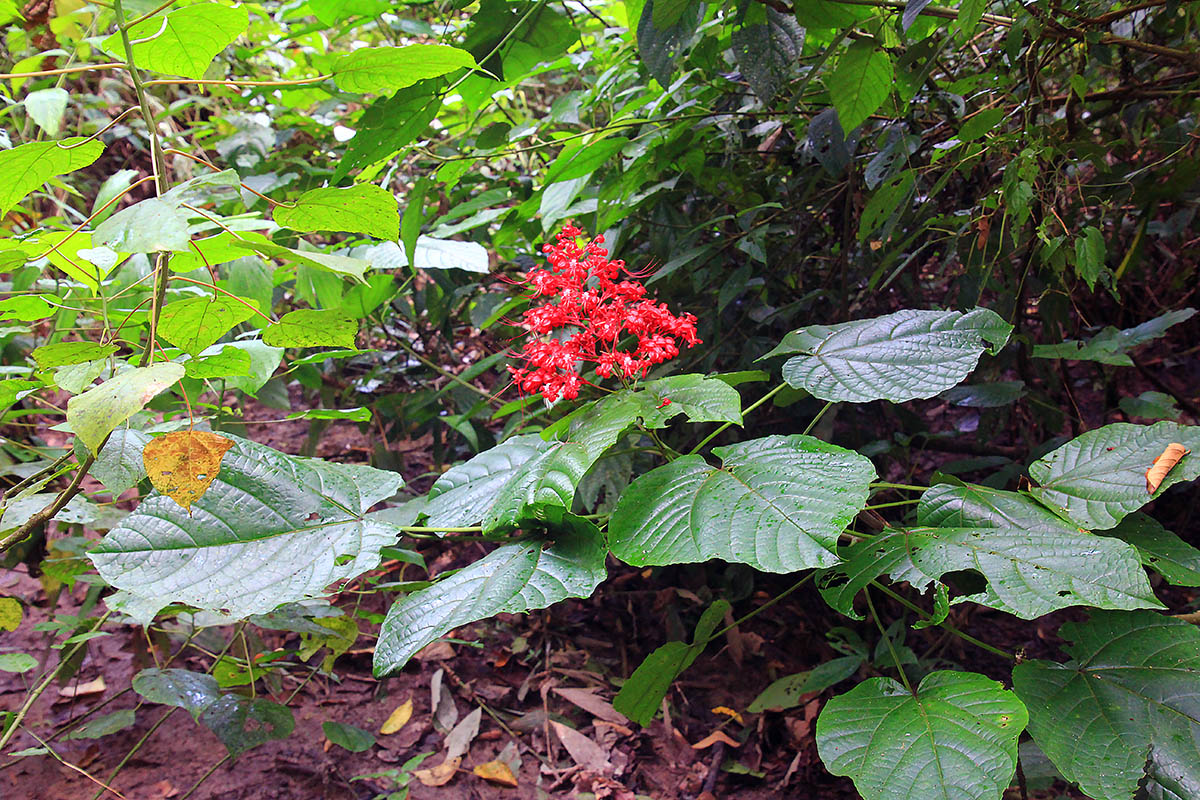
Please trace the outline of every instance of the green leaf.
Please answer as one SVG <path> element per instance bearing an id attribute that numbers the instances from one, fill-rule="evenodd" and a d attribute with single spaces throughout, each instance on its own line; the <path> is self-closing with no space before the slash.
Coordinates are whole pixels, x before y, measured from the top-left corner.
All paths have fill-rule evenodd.
<path id="1" fill-rule="evenodd" d="M 129 369 L 82 394 L 72 397 L 68 402 L 66 417 L 76 435 L 93 453 L 97 453 L 107 436 L 157 395 L 177 382 L 185 373 L 183 365 L 172 363 L 161 363 L 149 367 Z"/>
<path id="2" fill-rule="evenodd" d="M 913 694 L 891 678 L 874 678 L 827 702 L 816 723 L 817 752 L 831 773 L 850 777 L 865 800 L 1000 800 L 1016 770 L 1017 739 L 1029 720 L 1023 702 L 997 682 L 977 673 L 940 671 L 927 675 Z"/>
<path id="3" fill-rule="evenodd" d="M 165 705 L 173 705 L 186 711 L 196 720 L 202 711 L 217 701 L 221 696 L 221 689 L 214 676 L 185 669 L 159 669 L 152 667 L 133 676 L 133 690 L 150 702 Z"/>
<path id="4" fill-rule="evenodd" d="M 497 492 L 494 500 L 484 515 L 482 523 L 485 532 L 491 533 L 512 530 L 530 522 L 558 525 L 564 512 L 571 508 L 576 488 L 599 454 L 576 442 L 556 442 L 552 446 L 517 468 L 511 477 Z"/>
<path id="5" fill-rule="evenodd" d="M 252 240 L 242 240 L 232 243 L 236 246 L 254 251 L 266 256 L 349 277 L 358 282 L 365 283 L 364 273 L 373 266 L 370 261 L 347 256 L 292 249 L 271 243 Z"/>
<path id="6" fill-rule="evenodd" d="M 352 170 L 359 169 L 386 159 L 414 142 L 437 115 L 442 106 L 442 98 L 437 92 L 439 81 L 428 81 L 401 90 L 390 97 L 379 97 L 364 111 L 359 121 L 356 135 L 348 144 L 345 155 L 336 166 L 330 182 L 338 182 Z"/>
<path id="7" fill-rule="evenodd" d="M 339 746 L 352 753 L 365 752 L 375 745 L 376 741 L 375 736 L 370 732 L 352 725 L 330 721 L 322 722 L 322 729 L 325 736 L 332 743 Z"/>
<path id="8" fill-rule="evenodd" d="M 199 715 L 199 722 L 209 728 L 222 742 L 233 757 L 269 741 L 287 738 L 294 728 L 294 718 L 290 708 L 264 699 L 251 699 L 228 693 L 212 703 Z"/>
<path id="9" fill-rule="evenodd" d="M 789 333 L 780 344 L 763 358 L 800 352 L 783 365 L 783 376 L 790 386 L 805 389 L 820 400 L 862 402 L 884 399 L 897 402 L 930 397 L 961 382 L 974 369 L 985 348 L 996 354 L 1006 343 L 1012 327 L 990 310 L 976 309 L 970 312 L 905 310 L 872 319 L 837 324 L 809 326 Z"/>
<path id="10" fill-rule="evenodd" d="M 640 725 L 645 726 L 651 723 L 674 680 L 687 669 L 704 650 L 713 637 L 714 632 L 731 608 L 727 600 L 718 599 L 704 611 L 697 623 L 691 645 L 678 641 L 662 645 L 646 657 L 630 677 L 625 682 L 612 703 L 615 709 Z"/>
<path id="11" fill-rule="evenodd" d="M 37 668 L 39 662 L 33 656 L 25 653 L 4 653 L 0 655 L 0 671 L 16 673 L 22 673 L 30 671 Z"/>
<path id="12" fill-rule="evenodd" d="M 982 18 L 983 13 L 987 10 L 990 0 L 962 0 L 959 9 L 959 13 L 955 23 L 964 38 L 969 39 L 974 35 L 975 30 Z"/>
<path id="13" fill-rule="evenodd" d="M 163 307 L 159 322 L 158 333 L 162 338 L 194 357 L 213 344 L 236 326 L 254 315 L 254 311 L 248 304 L 254 301 L 237 302 L 229 297 L 197 297 L 171 302 Z"/>
<path id="14" fill-rule="evenodd" d="M 142 455 L 142 451 L 152 437 L 140 431 L 118 428 L 112 432 L 91 468 L 90 474 L 98 480 L 115 496 L 133 487 L 147 476 Z"/>
<path id="15" fill-rule="evenodd" d="M 891 92 L 894 77 L 892 62 L 888 53 L 878 48 L 873 40 L 861 39 L 854 42 L 842 56 L 826 83 L 842 129 L 848 134 L 860 125 L 881 106 Z"/>
<path id="16" fill-rule="evenodd" d="M 781 85 L 786 82 L 803 47 L 805 32 L 793 18 L 771 8 L 765 8 L 765 23 L 745 25 L 732 33 L 731 40 L 735 61 L 739 69 L 756 96 L 764 103 L 770 103 Z M 655 27 L 663 28 L 655 18 Z"/>
<path id="17" fill-rule="evenodd" d="M 0 597 L 0 630 L 7 631 L 15 631 L 20 625 L 23 615 L 23 611 L 20 603 L 16 598 L 10 597 Z"/>
<path id="18" fill-rule="evenodd" d="M 299 309 L 285 314 L 279 321 L 268 326 L 263 333 L 262 342 L 275 347 L 309 347 L 326 346 L 354 348 L 358 327 L 357 321 L 351 319 L 340 309 L 329 310 Z"/>
<path id="19" fill-rule="evenodd" d="M 374 519 L 367 509 L 394 494 L 401 484 L 401 476 L 359 465 L 339 465 L 318 460 L 291 457 L 247 440 L 234 439 L 209 490 L 192 505 L 190 515 L 170 498 L 156 492 L 149 495 L 135 511 L 109 532 L 89 556 L 105 581 L 158 608 L 175 601 L 240 617 L 268 612 L 282 604 L 320 596 L 329 584 L 358 575 L 379 563 L 379 548 L 396 543 L 400 529 Z"/>
<path id="20" fill-rule="evenodd" d="M 836 563 L 836 539 L 865 505 L 869 482 L 876 477 L 872 464 L 860 455 L 805 435 L 766 437 L 712 450 L 723 459 L 722 469 L 713 468 L 700 455 L 687 455 L 637 478 L 623 494 L 609 522 L 610 547 L 617 557 L 635 566 L 698 562 L 713 558 L 748 564 L 767 572 L 787 572 Z"/>
<path id="21" fill-rule="evenodd" d="M 237 376 L 250 376 L 252 369 L 252 359 L 249 353 L 235 347 L 229 346 L 206 355 L 202 354 L 183 363 L 187 377 L 201 379 L 225 378 Z"/>
<path id="22" fill-rule="evenodd" d="M 138 67 L 159 73 L 201 79 L 216 56 L 248 29 L 249 17 L 246 9 L 226 6 L 216 3 L 200 3 L 174 10 L 164 16 L 155 16 L 138 23 L 129 29 L 133 58 Z M 107 52 L 122 59 L 126 56 L 121 37 L 118 32 L 104 40 L 100 46 Z"/>
<path id="23" fill-rule="evenodd" d="M 890 217 L 908 201 L 915 188 L 915 176 L 913 170 L 905 170 L 884 181 L 871 197 L 861 215 L 858 231 L 858 241 L 863 241 L 887 222 Z"/>
<path id="24" fill-rule="evenodd" d="M 363 407 L 348 409 L 338 409 L 314 408 L 289 414 L 287 419 L 334 420 L 345 420 L 357 422 L 370 422 L 372 418 L 372 413 L 370 409 Z"/>
<path id="25" fill-rule="evenodd" d="M 1070 643 L 1066 648 L 1073 661 L 1063 664 L 1040 660 L 1021 662 L 1013 670 L 1013 688 L 1029 708 L 1029 733 L 1068 781 L 1078 783 L 1083 792 L 1097 800 L 1126 800 L 1133 797 L 1144 774 L 1180 798 L 1195 797 L 1200 781 L 1200 695 L 1196 690 L 1200 659 L 1200 633 L 1192 624 L 1149 612 L 1112 613 L 1095 612 L 1087 623 L 1066 623 L 1058 634 Z"/>
<path id="26" fill-rule="evenodd" d="M 885 573 L 922 591 L 947 573 L 970 570 L 981 574 L 988 582 L 983 592 L 954 598 L 954 602 L 974 602 L 1029 619 L 1075 604 L 1120 609 L 1159 607 L 1134 550 L 1123 542 L 1078 530 L 1022 495 L 976 486 L 937 485 L 926 492 L 918 509 L 917 522 L 925 527 L 888 531 L 853 546 L 845 553 L 846 563 L 822 575 L 820 593 L 839 612 L 858 619 L 852 607 L 853 596 L 871 581 Z"/>
<path id="27" fill-rule="evenodd" d="M 1163 527 L 1159 522 L 1139 511 L 1125 517 L 1114 529 L 1101 532 L 1104 536 L 1111 536 L 1133 545 L 1138 551 L 1144 565 L 1157 572 L 1172 584 L 1180 586 L 1200 586 L 1200 551 Z"/>
<path id="28" fill-rule="evenodd" d="M 416 652 L 452 629 L 501 613 L 519 613 L 545 607 L 568 597 L 588 597 L 606 576 L 605 563 L 606 551 L 602 535 L 590 522 L 573 517 L 551 542 L 535 539 L 501 546 L 483 558 L 427 588 L 407 595 L 392 606 L 381 628 L 374 655 L 374 675 L 381 678 L 399 671 Z"/>
<path id="29" fill-rule="evenodd" d="M 29 117 L 51 138 L 57 137 L 69 100 L 69 94 L 66 90 L 59 88 L 50 88 L 31 92 L 27 95 L 24 101 L 25 110 Z"/>
<path id="30" fill-rule="evenodd" d="M 775 681 L 764 690 L 750 705 L 747 709 L 750 713 L 760 713 L 767 710 L 777 711 L 789 709 L 801 705 L 803 696 L 824 690 L 852 676 L 862 664 L 863 658 L 856 656 L 844 656 L 823 663 L 809 670 L 786 676 Z"/>
<path id="31" fill-rule="evenodd" d="M 242 340 L 214 346 L 222 348 L 218 352 L 211 349 L 200 355 L 204 357 L 217 352 L 225 353 L 232 349 L 242 351 L 250 357 L 250 371 L 246 376 L 236 375 L 229 376 L 225 382 L 227 387 L 241 391 L 253 396 L 264 386 L 278 368 L 282 360 L 284 349 L 268 346 L 260 340 Z"/>
<path id="32" fill-rule="evenodd" d="M 1040 485 L 1030 492 L 1041 501 L 1081 527 L 1097 530 L 1108 529 L 1118 524 L 1124 516 L 1140 508 L 1175 484 L 1196 479 L 1200 474 L 1200 426 L 1184 426 L 1165 421 L 1150 426 L 1116 423 L 1084 433 L 1030 465 L 1029 476 Z M 1170 443 L 1181 443 L 1194 453 L 1183 457 L 1168 474 L 1154 495 L 1147 492 L 1146 471 Z"/>
<path id="33" fill-rule="evenodd" d="M 35 321 L 49 317 L 56 313 L 57 306 L 47 301 L 48 295 L 25 294 L 10 297 L 0 301 L 0 321 Z"/>
<path id="34" fill-rule="evenodd" d="M 1003 108 L 985 108 L 972 116 L 962 124 L 956 137 L 961 141 L 972 141 L 994 132 L 998 129 L 1008 112 Z"/>
<path id="35" fill-rule="evenodd" d="M 360 48 L 339 57 L 333 67 L 333 77 L 339 88 L 346 92 L 390 94 L 425 79 L 440 77 L 461 68 L 475 68 L 475 58 L 467 51 L 441 44 L 414 44 L 399 47 L 381 46 Z"/>
<path id="36" fill-rule="evenodd" d="M 552 162 L 543 179 L 543 185 L 548 186 L 554 183 L 588 176 L 601 166 L 612 161 L 630 142 L 626 137 L 613 136 L 579 146 L 569 153 L 567 148 Z"/>
<path id="37" fill-rule="evenodd" d="M 82 342 L 60 342 L 39 347 L 32 351 L 31 356 L 41 370 L 99 360 L 107 358 L 118 350 L 117 345 L 103 345 L 98 343 Z"/>
<path id="38" fill-rule="evenodd" d="M 105 278 L 117 264 L 126 257 L 127 253 L 118 253 L 104 246 L 93 247 L 91 234 L 83 232 L 74 234 L 70 231 L 57 231 L 38 237 L 37 244 L 39 248 L 45 248 L 49 262 L 70 277 L 88 286 L 95 293 L 99 286 L 99 282 Z"/>
<path id="39" fill-rule="evenodd" d="M 428 178 L 423 177 L 418 179 L 405 197 L 406 207 L 400 226 L 399 237 L 405 259 L 410 264 L 415 262 L 417 242 L 420 236 L 420 230 L 424 221 L 425 203 L 425 195 L 431 184 Z"/>
<path id="40" fill-rule="evenodd" d="M 481 521 L 494 501 L 496 495 L 522 465 L 555 447 L 556 443 L 546 441 L 536 434 L 515 436 L 459 465 L 450 468 L 435 481 L 428 494 L 429 501 L 422 513 L 429 518 L 426 524 L 432 527 L 459 527 L 475 525 Z"/>
<path id="41" fill-rule="evenodd" d="M 456 269 L 477 273 L 488 273 L 490 269 L 489 254 L 483 246 L 475 242 L 440 239 L 423 235 L 416 238 L 413 264 L 416 269 L 427 270 Z M 379 269 L 396 269 L 409 266 L 409 260 L 403 249 L 394 242 L 387 242 L 381 244 L 355 248 L 350 252 L 357 257 L 364 257 Z"/>
<path id="42" fill-rule="evenodd" d="M 1094 290 L 1095 284 L 1105 269 L 1105 262 L 1107 250 L 1105 241 L 1102 233 L 1094 227 L 1088 226 L 1083 231 L 1075 240 L 1075 266 L 1076 274 L 1087 283 L 1090 290 Z"/>
<path id="43" fill-rule="evenodd" d="M 1053 345 L 1034 345 L 1032 356 L 1040 358 L 1062 358 L 1070 360 L 1085 360 L 1114 365 L 1133 366 L 1133 360 L 1126 354 L 1139 346 L 1164 336 L 1171 327 L 1190 319 L 1197 313 L 1196 309 L 1186 308 L 1169 312 L 1134 327 L 1122 330 L 1109 326 L 1087 341 L 1069 340 Z"/>
<path id="44" fill-rule="evenodd" d="M 0 150 L 0 217 L 4 216 L 23 198 L 53 177 L 81 169 L 93 163 L 104 152 L 104 146 L 101 142 L 80 137 L 75 137 L 60 141 L 32 142 L 6 150 Z"/>
<path id="45" fill-rule="evenodd" d="M 1120 409 L 1130 417 L 1138 417 L 1158 420 L 1165 419 L 1177 421 L 1183 414 L 1176 404 L 1176 399 L 1170 395 L 1160 392 L 1148 391 L 1141 393 L 1137 398 L 1127 397 L 1122 397 L 1119 402 Z"/>
<path id="46" fill-rule="evenodd" d="M 116 251 L 131 253 L 150 253 L 162 251 L 188 251 L 190 238 L 189 221 L 191 212 L 168 199 L 155 197 L 143 200 L 114 214 L 94 229 L 92 236 L 93 242 Z"/>
<path id="47" fill-rule="evenodd" d="M 639 54 L 650 75 L 663 87 L 669 86 L 676 61 L 688 49 L 704 16 L 707 4 L 693 0 L 680 14 L 676 23 L 664 28 L 654 24 L 656 0 L 647 0 L 638 22 L 636 34 Z"/>
<path id="48" fill-rule="evenodd" d="M 174 254 L 170 262 L 170 270 L 177 272 L 184 273 L 233 261 L 246 256 L 245 247 L 236 244 L 241 241 L 252 241 L 270 245 L 271 241 L 263 234 L 251 231 L 234 232 L 228 231 L 221 231 L 211 236 L 191 239 L 186 250 Z"/>
<path id="49" fill-rule="evenodd" d="M 21 398 L 30 392 L 43 387 L 42 382 L 13 378 L 6 378 L 0 385 L 0 411 L 6 410 Z"/>
<path id="50" fill-rule="evenodd" d="M 124 709 L 94 718 L 84 723 L 63 737 L 66 740 L 97 739 L 115 733 L 133 726 L 136 722 L 135 709 Z"/>
<path id="51" fill-rule="evenodd" d="M 829 29 L 837 29 L 849 27 L 870 16 L 874 9 L 841 3 L 834 0 L 805 0 L 796 4 L 794 10 L 800 24 L 806 28 Z"/>
<path id="52" fill-rule="evenodd" d="M 363 233 L 377 238 L 394 241 L 399 235 L 399 214 L 396 199 L 391 193 L 373 184 L 364 183 L 345 188 L 319 188 L 305 192 L 293 204 L 275 206 L 274 219 L 281 226 L 302 232 L 331 231 Z"/>

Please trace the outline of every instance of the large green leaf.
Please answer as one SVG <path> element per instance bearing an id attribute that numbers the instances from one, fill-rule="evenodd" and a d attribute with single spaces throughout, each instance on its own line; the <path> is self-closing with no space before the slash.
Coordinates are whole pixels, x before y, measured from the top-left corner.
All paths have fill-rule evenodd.
<path id="1" fill-rule="evenodd" d="M 840 58 L 834 71 L 826 80 L 832 102 L 838 113 L 838 118 L 842 128 L 847 134 L 861 124 L 882 105 L 892 90 L 893 82 L 893 68 L 890 55 L 870 39 L 861 39 L 854 42 Z"/>
<path id="2" fill-rule="evenodd" d="M 572 518 L 551 542 L 537 539 L 501 546 L 483 558 L 429 587 L 406 596 L 391 607 L 381 628 L 374 656 L 374 674 L 380 678 L 398 671 L 419 650 L 454 628 L 501 613 L 518 613 L 548 606 L 568 597 L 588 597 L 606 576 L 604 563 L 606 555 L 603 538 L 593 524 L 578 518 Z"/>
<path id="3" fill-rule="evenodd" d="M 275 347 L 306 347 L 329 346 L 354 349 L 359 324 L 340 310 L 313 309 L 299 309 L 287 313 L 264 330 L 262 339 L 265 344 Z"/>
<path id="4" fill-rule="evenodd" d="M 151 436 L 141 431 L 119 428 L 112 432 L 91 468 L 90 474 L 97 479 L 115 496 L 136 485 L 147 476 L 142 453 L 145 446 L 151 440 Z"/>
<path id="5" fill-rule="evenodd" d="M 555 446 L 538 435 L 530 434 L 513 437 L 465 462 L 446 471 L 435 481 L 428 494 L 429 501 L 422 513 L 428 517 L 427 524 L 433 527 L 455 527 L 475 525 L 481 521 L 495 499 L 496 495 L 522 465 Z"/>
<path id="6" fill-rule="evenodd" d="M 246 440 L 235 439 L 210 490 L 192 505 L 190 515 L 170 498 L 155 492 L 88 554 L 105 580 L 150 605 L 178 602 L 239 617 L 270 611 L 280 605 L 320 595 L 329 584 L 361 574 L 379 563 L 379 548 L 393 544 L 401 534 L 398 528 L 375 519 L 367 510 L 399 489 L 401 476 L 359 465 L 339 465 L 315 459 L 295 458 Z"/>
<path id="7" fill-rule="evenodd" d="M 922 591 L 949 572 L 968 570 L 980 573 L 989 582 L 982 592 L 955 598 L 955 602 L 977 602 L 1029 620 L 1063 607 L 1082 605 L 1119 609 L 1159 607 L 1134 549 L 1120 541 L 1079 530 L 1022 495 L 976 486 L 965 487 L 938 485 L 926 492 L 918 509 L 918 524 L 928 526 L 888 531 L 852 546 L 845 554 L 847 561 L 822 577 L 821 593 L 836 610 L 853 617 L 852 600 L 859 590 L 884 573 L 905 581 Z"/>
<path id="8" fill-rule="evenodd" d="M 1150 426 L 1116 423 L 1084 433 L 1029 466 L 1030 477 L 1040 485 L 1030 491 L 1034 496 L 1079 526 L 1092 529 L 1112 528 L 1126 515 L 1138 509 L 1177 483 L 1194 480 L 1200 475 L 1200 426 L 1183 426 L 1165 420 Z M 1147 493 L 1146 472 L 1170 443 L 1180 443 L 1194 452 L 1179 461 L 1154 494 Z"/>
<path id="9" fill-rule="evenodd" d="M 217 680 L 210 675 L 177 668 L 164 669 L 148 668 L 140 671 L 132 678 L 132 689 L 149 702 L 184 708 L 196 719 L 205 709 L 219 698 L 221 694 Z"/>
<path id="10" fill-rule="evenodd" d="M 254 315 L 254 310 L 248 303 L 253 301 L 238 302 L 230 297 L 191 297 L 169 303 L 163 307 L 159 321 L 158 334 L 168 342 L 194 356 L 214 344 L 234 327 Z"/>
<path id="11" fill-rule="evenodd" d="M 799 353 L 784 364 L 783 377 L 791 386 L 804 389 L 820 399 L 832 401 L 867 402 L 883 398 L 895 402 L 931 397 L 963 381 L 974 368 L 986 348 L 995 354 L 1006 343 L 1012 328 L 991 310 L 977 309 L 969 312 L 904 310 L 880 317 L 828 326 L 811 326 L 791 332 L 766 357 Z"/>
<path id="12" fill-rule="evenodd" d="M 249 22 L 248 10 L 215 3 L 201 3 L 176 9 L 165 15 L 151 17 L 131 27 L 128 32 L 131 42 L 134 61 L 138 67 L 163 74 L 178 75 L 194 79 L 202 78 L 215 57 L 219 53 L 247 29 Z M 125 50 L 119 32 L 102 41 L 101 48 L 119 58 L 125 58 Z"/>
<path id="13" fill-rule="evenodd" d="M 77 437 L 94 453 L 98 452 L 108 434 L 145 406 L 149 401 L 183 377 L 185 373 L 184 366 L 174 363 L 161 363 L 149 367 L 129 369 L 82 394 L 72 397 L 68 402 L 66 417 Z"/>
<path id="14" fill-rule="evenodd" d="M 1102 535 L 1115 537 L 1132 545 L 1138 550 L 1144 564 L 1160 574 L 1170 583 L 1181 586 L 1200 586 L 1200 550 L 1185 542 L 1154 519 L 1142 513 L 1133 513 L 1123 519 L 1120 524 L 1111 530 L 1103 531 Z"/>
<path id="15" fill-rule="evenodd" d="M 190 239 L 189 221 L 191 212 L 164 198 L 153 197 L 143 200 L 116 213 L 98 226 L 93 233 L 93 241 L 116 251 L 132 253 L 150 253 L 160 251 L 187 251 Z"/>
<path id="16" fill-rule="evenodd" d="M 713 450 L 723 461 L 722 469 L 712 467 L 700 455 L 685 456 L 637 478 L 623 494 L 609 522 L 610 547 L 617 557 L 636 566 L 697 562 L 712 558 L 744 563 L 768 572 L 786 572 L 835 564 L 837 538 L 865 505 L 869 483 L 876 476 L 872 464 L 862 456 L 806 435 L 765 437 Z"/>
<path id="17" fill-rule="evenodd" d="M 313 189 L 302 194 L 293 204 L 275 206 L 274 219 L 281 226 L 302 232 L 329 231 L 364 233 L 377 238 L 395 241 L 399 234 L 400 218 L 396 199 L 391 193 L 373 184 L 364 183 L 345 188 L 328 187 Z"/>
<path id="18" fill-rule="evenodd" d="M 331 180 L 337 183 L 352 170 L 362 168 L 388 158 L 401 149 L 413 143 L 436 116 L 442 105 L 442 99 L 436 90 L 441 82 L 432 80 L 400 90 L 390 97 L 379 97 L 362 114 L 355 137 L 348 144 L 345 155 L 337 164 Z"/>
<path id="19" fill-rule="evenodd" d="M 793 17 L 770 8 L 765 8 L 765 22 L 745 25 L 733 32 L 731 39 L 735 59 L 739 69 L 755 94 L 764 103 L 770 103 L 780 86 L 787 80 L 803 46 L 805 33 Z"/>
<path id="20" fill-rule="evenodd" d="M 1144 774 L 1180 798 L 1200 797 L 1200 632 L 1191 624 L 1149 612 L 1114 613 L 1096 612 L 1087 623 L 1066 623 L 1059 631 L 1073 660 L 1065 664 L 1039 660 L 1018 664 L 1013 671 L 1013 688 L 1029 708 L 1031 736 L 1062 773 L 1095 800 L 1126 800 L 1133 797 Z"/>
<path id="21" fill-rule="evenodd" d="M 666 27 L 657 27 L 654 22 L 656 0 L 647 0 L 642 9 L 636 33 L 640 58 L 652 77 L 663 87 L 669 87 L 676 60 L 685 53 L 695 36 L 706 9 L 706 4 L 694 0 L 675 15 L 677 21 Z"/>
<path id="22" fill-rule="evenodd" d="M 0 218 L 4 215 L 25 196 L 53 177 L 80 169 L 93 163 L 105 151 L 102 142 L 75 137 L 60 141 L 32 142 L 6 150 L 0 150 Z"/>
<path id="23" fill-rule="evenodd" d="M 207 707 L 199 716 L 199 722 L 209 728 L 222 742 L 231 756 L 235 757 L 248 750 L 270 741 L 287 738 L 294 728 L 294 715 L 289 707 L 260 698 L 250 698 L 227 693 Z"/>
<path id="24" fill-rule="evenodd" d="M 361 93 L 392 93 L 426 79 L 438 77 L 462 68 L 475 68 L 475 58 L 467 51 L 446 45 L 436 44 L 413 44 L 399 47 L 381 46 L 360 48 L 339 57 L 333 67 L 334 80 L 342 91 Z"/>
<path id="25" fill-rule="evenodd" d="M 364 274 L 374 266 L 369 260 L 341 255 L 287 248 L 273 243 L 253 240 L 243 240 L 232 243 L 236 246 L 255 251 L 262 255 L 345 276 L 361 283 L 365 283 Z"/>
<path id="26" fill-rule="evenodd" d="M 875 678 L 863 682 L 849 692 L 831 699 L 822 710 L 816 725 L 817 749 L 822 760 L 832 774 L 850 776 L 865 800 L 999 800 L 1016 770 L 1017 739 L 1029 720 L 1022 701 L 997 682 L 977 673 L 941 671 L 927 675 L 913 694 L 891 678 Z"/>

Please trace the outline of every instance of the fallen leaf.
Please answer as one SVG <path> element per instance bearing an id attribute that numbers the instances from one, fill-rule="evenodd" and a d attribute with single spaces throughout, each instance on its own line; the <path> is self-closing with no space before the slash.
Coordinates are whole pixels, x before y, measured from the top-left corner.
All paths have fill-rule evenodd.
<path id="1" fill-rule="evenodd" d="M 552 691 L 577 706 L 583 709 L 598 718 L 609 722 L 623 725 L 628 723 L 628 719 L 619 712 L 614 709 L 610 703 L 592 692 L 584 689 L 555 687 Z"/>
<path id="2" fill-rule="evenodd" d="M 103 693 L 106 689 L 106 684 L 102 675 L 93 680 L 84 683 L 61 687 L 59 691 L 60 696 L 68 698 L 74 698 L 86 695 Z"/>
<path id="3" fill-rule="evenodd" d="M 461 757 L 467 753 L 471 743 L 478 733 L 482 712 L 481 708 L 476 708 L 454 727 L 447 736 L 445 741 L 447 760 L 457 759 L 461 761 Z"/>
<path id="4" fill-rule="evenodd" d="M 496 760 L 475 766 L 473 770 L 474 774 L 484 780 L 513 788 L 518 788 L 518 782 L 511 769 L 506 763 Z"/>
<path id="5" fill-rule="evenodd" d="M 1169 473 L 1183 457 L 1189 454 L 1190 450 L 1179 443 L 1170 443 L 1156 459 L 1146 473 L 1147 493 L 1152 494 L 1157 490 Z"/>
<path id="6" fill-rule="evenodd" d="M 453 778 L 462 760 L 460 756 L 445 761 L 433 768 L 416 770 L 412 773 L 423 785 L 433 787 L 443 786 Z"/>
<path id="7" fill-rule="evenodd" d="M 458 711 L 449 687 L 443 684 L 444 670 L 438 669 L 431 678 L 431 699 L 433 723 L 435 729 L 443 733 L 447 732 L 452 729 L 458 720 Z"/>
<path id="8" fill-rule="evenodd" d="M 711 713 L 724 715 L 744 724 L 744 719 L 740 713 L 730 708 L 723 706 L 718 706 L 711 709 Z"/>
<path id="9" fill-rule="evenodd" d="M 394 710 L 380 728 L 380 734 L 387 735 L 394 734 L 401 730 L 404 726 L 411 718 L 413 711 L 413 703 L 411 697 Z"/>
<path id="10" fill-rule="evenodd" d="M 730 737 L 720 730 L 716 730 L 708 736 L 695 744 L 691 745 L 693 749 L 698 750 L 705 749 L 714 745 L 719 742 L 735 748 L 739 747 L 740 743 Z"/>
<path id="11" fill-rule="evenodd" d="M 418 660 L 423 661 L 441 661 L 453 659 L 455 651 L 451 644 L 447 642 L 439 640 L 431 643 L 416 653 L 413 657 Z"/>
<path id="12" fill-rule="evenodd" d="M 143 463 L 153 486 L 190 512 L 191 505 L 205 494 L 217 475 L 224 455 L 233 445 L 233 441 L 217 434 L 198 431 L 176 431 L 154 439 L 147 444 L 143 451 Z"/>
<path id="13" fill-rule="evenodd" d="M 576 764 L 591 772 L 604 773 L 611 769 L 611 765 L 604 750 L 588 737 L 564 724 L 551 720 L 549 723 L 567 751 Z"/>

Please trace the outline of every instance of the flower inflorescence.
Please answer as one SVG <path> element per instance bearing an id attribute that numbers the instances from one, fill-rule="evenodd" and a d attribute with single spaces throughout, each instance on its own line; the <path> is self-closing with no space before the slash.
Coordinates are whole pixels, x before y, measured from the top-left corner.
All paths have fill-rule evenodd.
<path id="1" fill-rule="evenodd" d="M 647 298 L 647 289 L 625 267 L 625 261 L 609 260 L 603 237 L 598 236 L 581 249 L 575 241 L 584 232 L 568 224 L 557 236 L 557 243 L 543 246 L 549 267 L 528 272 L 525 281 L 535 297 L 545 301 L 525 311 L 520 324 L 530 335 L 519 355 L 526 366 L 508 368 L 520 390 L 530 394 L 540 393 L 547 401 L 576 398 L 585 381 L 579 371 L 581 363 L 595 363 L 594 372 L 601 378 L 616 376 L 626 379 L 645 376 L 650 367 L 678 356 L 680 343 L 691 347 L 701 342 L 696 333 L 696 317 L 688 313 L 673 315 L 666 305 Z"/>

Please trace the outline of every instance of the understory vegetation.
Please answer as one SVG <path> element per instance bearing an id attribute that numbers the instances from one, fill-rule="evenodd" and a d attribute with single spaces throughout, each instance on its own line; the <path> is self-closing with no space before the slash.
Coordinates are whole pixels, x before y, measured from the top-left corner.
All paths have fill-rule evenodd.
<path id="1" fill-rule="evenodd" d="M 1081 3 L 900 0 L 295 0 L 291 2 L 0 0 L 4 58 L 0 92 L 0 795 L 18 797 L 264 797 L 254 785 L 278 780 L 279 797 L 863 798 L 1189 800 L 1200 798 L 1200 561 L 1195 481 L 1200 475 L 1200 232 L 1200 3 L 1171 0 Z M 176 765 L 146 755 L 157 748 L 189 748 Z"/>

